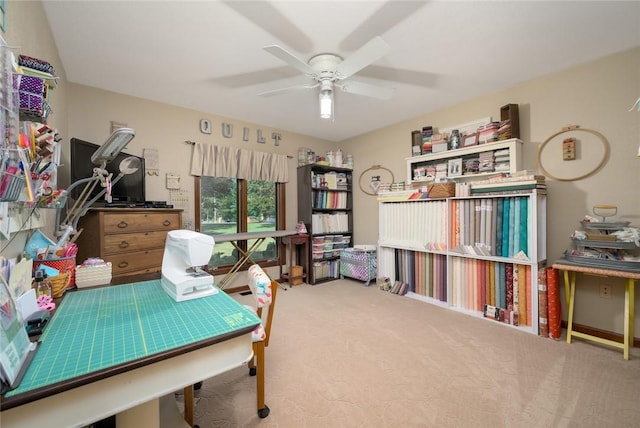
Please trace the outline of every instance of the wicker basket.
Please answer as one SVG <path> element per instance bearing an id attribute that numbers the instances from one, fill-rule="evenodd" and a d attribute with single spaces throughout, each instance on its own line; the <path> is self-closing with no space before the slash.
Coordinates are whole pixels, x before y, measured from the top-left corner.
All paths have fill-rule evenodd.
<path id="1" fill-rule="evenodd" d="M 455 182 L 447 182 L 445 183 L 435 183 L 428 185 L 428 194 L 429 198 L 444 198 L 451 197 L 455 196 Z"/>
<path id="2" fill-rule="evenodd" d="M 71 257 L 51 259 L 35 260 L 33 262 L 33 270 L 34 272 L 43 264 L 53 268 L 61 272 L 70 272 L 70 278 L 68 282 L 68 288 L 75 288 L 75 280 L 76 260 L 75 255 Z"/>
<path id="3" fill-rule="evenodd" d="M 52 298 L 58 298 L 62 297 L 66 290 L 69 284 L 69 281 L 71 276 L 70 272 L 61 272 L 60 274 L 54 277 L 49 278 L 51 282 L 52 286 Z"/>

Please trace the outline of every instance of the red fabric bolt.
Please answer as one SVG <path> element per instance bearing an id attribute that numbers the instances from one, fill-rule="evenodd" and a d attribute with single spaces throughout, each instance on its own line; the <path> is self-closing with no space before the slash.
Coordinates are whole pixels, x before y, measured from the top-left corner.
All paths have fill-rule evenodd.
<path id="1" fill-rule="evenodd" d="M 553 339 L 560 339 L 561 335 L 561 303 L 560 298 L 559 275 L 558 270 L 550 267 L 547 270 L 547 283 L 548 303 L 549 337 Z"/>

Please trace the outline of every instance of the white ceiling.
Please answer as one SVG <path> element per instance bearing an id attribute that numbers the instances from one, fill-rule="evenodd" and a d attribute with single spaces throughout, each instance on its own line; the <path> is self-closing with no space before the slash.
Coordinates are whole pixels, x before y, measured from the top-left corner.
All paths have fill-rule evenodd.
<path id="1" fill-rule="evenodd" d="M 333 141 L 339 141 L 528 80 L 640 45 L 640 2 L 590 1 L 422 1 L 280 1 L 262 2 L 240 1 L 74 1 L 44 0 L 44 5 L 68 81 Z M 351 80 L 395 88 L 395 95 L 388 101 L 336 91 L 334 120 L 319 118 L 317 88 L 266 97 L 257 95 L 261 92 L 310 81 L 298 71 L 261 48 L 277 43 L 306 62 L 312 55 L 329 51 L 346 58 L 375 36 L 381 36 L 391 47 L 390 53 L 353 76 Z"/>

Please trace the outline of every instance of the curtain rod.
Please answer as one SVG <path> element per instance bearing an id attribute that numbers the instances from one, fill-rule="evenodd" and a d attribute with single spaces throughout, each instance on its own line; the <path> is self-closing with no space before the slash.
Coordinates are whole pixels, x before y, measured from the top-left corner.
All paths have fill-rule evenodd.
<path id="1" fill-rule="evenodd" d="M 187 140 L 185 140 L 185 143 L 191 145 L 195 145 L 196 143 L 195 141 Z M 289 159 L 293 159 L 294 157 L 291 155 L 287 155 L 288 160 Z"/>

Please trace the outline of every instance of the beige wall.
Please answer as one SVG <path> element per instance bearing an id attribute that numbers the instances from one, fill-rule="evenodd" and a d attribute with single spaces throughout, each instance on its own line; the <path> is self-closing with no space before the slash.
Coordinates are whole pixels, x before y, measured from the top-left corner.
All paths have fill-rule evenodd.
<path id="1" fill-rule="evenodd" d="M 367 168 L 377 163 L 392 170 L 398 181 L 406 178 L 406 157 L 410 155 L 410 132 L 423 126 L 449 127 L 489 116 L 499 118 L 499 107 L 510 102 L 520 104 L 521 137 L 525 142 L 524 167 L 536 170 L 536 148 L 551 135 L 568 125 L 578 125 L 601 132 L 609 142 L 610 154 L 603 168 L 594 175 L 579 181 L 548 181 L 548 258 L 552 263 L 571 243 L 568 235 L 579 226 L 579 220 L 597 204 L 613 204 L 618 206 L 620 216 L 640 225 L 639 175 L 640 159 L 636 155 L 640 141 L 640 113 L 627 111 L 640 94 L 640 48 L 538 79 L 379 130 L 336 144 L 301 135 L 281 131 L 283 139 L 279 148 L 268 138 L 274 130 L 263 125 L 246 123 L 233 119 L 166 105 L 65 82 L 64 73 L 39 2 L 7 2 L 8 29 L 5 38 L 9 44 L 19 46 L 19 52 L 47 60 L 55 66 L 61 82 L 51 95 L 54 114 L 49 122 L 57 127 L 63 139 L 63 159 L 68 159 L 68 138 L 76 137 L 100 143 L 108 136 L 111 121 L 123 122 L 136 129 L 137 135 L 126 151 L 140 155 L 144 148 L 157 148 L 160 154 L 160 175 L 148 178 L 147 193 L 149 200 L 165 200 L 169 198 L 165 185 L 165 173 L 172 172 L 182 175 L 185 189 L 192 190 L 192 182 L 188 177 L 190 147 L 183 143 L 188 140 L 221 145 L 239 145 L 251 149 L 292 155 L 287 196 L 287 226 L 292 227 L 297 219 L 295 173 L 298 147 L 309 147 L 320 153 L 339 147 L 354 156 L 355 243 L 373 243 L 377 242 L 378 224 L 376 199 L 359 191 L 357 178 Z M 575 321 L 610 331 L 622 332 L 622 289 L 615 285 L 611 300 L 598 297 L 598 286 L 602 279 L 594 279 L 579 291 Z M 567 168 L 559 153 L 544 163 L 545 168 L 561 176 Z M 597 143 L 586 137 L 581 143 L 585 159 L 599 156 L 591 147 Z M 206 135 L 199 132 L 200 118 L 212 119 L 214 134 Z M 222 121 L 234 124 L 234 136 L 230 139 L 223 138 L 220 130 Z M 244 125 L 251 129 L 251 141 L 243 142 L 241 136 Z M 255 139 L 257 128 L 267 137 L 267 144 L 258 144 Z M 551 142 L 545 152 L 553 153 L 554 148 Z"/>
<path id="2" fill-rule="evenodd" d="M 136 138 L 126 147 L 126 152 L 136 155 L 142 155 L 144 149 L 157 149 L 159 157 L 159 175 L 155 176 L 146 175 L 146 200 L 170 200 L 169 193 L 165 186 L 166 173 L 171 173 L 181 175 L 182 189 L 187 190 L 193 204 L 193 179 L 189 174 L 192 147 L 184 141 L 193 141 L 223 146 L 236 146 L 252 150 L 290 155 L 289 166 L 289 175 L 290 183 L 287 187 L 287 228 L 294 228 L 297 221 L 296 186 L 297 151 L 301 147 L 313 147 L 325 151 L 332 147 L 332 143 L 306 136 L 227 118 L 100 90 L 76 84 L 68 84 L 69 112 L 69 134 L 66 143 L 71 136 L 101 144 L 109 134 L 111 121 L 125 123 L 136 130 Z M 199 128 L 199 121 L 203 118 L 211 120 L 213 131 L 211 135 L 200 133 Z M 222 122 L 233 124 L 233 138 L 225 138 L 222 134 Z M 272 131 L 282 134 L 282 140 L 277 147 L 271 137 Z M 250 128 L 250 141 L 242 141 L 244 127 Z M 257 130 L 261 130 L 267 142 L 263 144 L 257 142 Z"/>
<path id="3" fill-rule="evenodd" d="M 598 204 L 618 205 L 619 218 L 631 221 L 635 225 L 640 225 L 640 158 L 636 157 L 640 143 L 640 112 L 627 112 L 640 94 L 640 48 L 637 48 L 494 93 L 342 142 L 341 146 L 354 154 L 355 164 L 354 176 L 358 177 L 368 167 L 379 164 L 392 170 L 397 180 L 406 180 L 406 157 L 410 155 L 410 132 L 425 125 L 446 128 L 489 116 L 499 120 L 499 107 L 509 103 L 517 103 L 520 107 L 521 137 L 524 141 L 523 163 L 526 169 L 537 169 L 537 149 L 549 137 L 570 124 L 598 131 L 608 140 L 610 152 L 605 164 L 597 173 L 579 181 L 561 181 L 548 179 L 548 220 L 547 224 L 548 260 L 552 262 L 561 256 L 564 250 L 571 247 L 570 234 L 580 226 L 579 221 Z M 579 290 L 574 321 L 611 331 L 622 332 L 622 309 L 623 290 L 620 282 L 602 279 L 587 280 L 587 286 Z M 571 162 L 562 161 L 560 143 L 564 136 L 552 139 L 543 150 L 543 167 L 553 175 L 563 178 L 582 175 L 581 165 L 596 166 L 602 154 L 595 147 L 602 148 L 596 139 L 585 133 L 575 133 L 582 151 L 582 159 L 575 161 L 574 171 L 570 171 Z M 376 243 L 378 234 L 378 217 L 369 215 L 357 215 L 363 212 L 372 212 L 377 209 L 376 199 L 356 189 L 354 200 L 356 217 L 355 234 L 357 243 Z M 616 283 L 611 300 L 599 298 L 599 283 Z M 640 301 L 640 293 L 636 293 L 636 307 Z"/>

